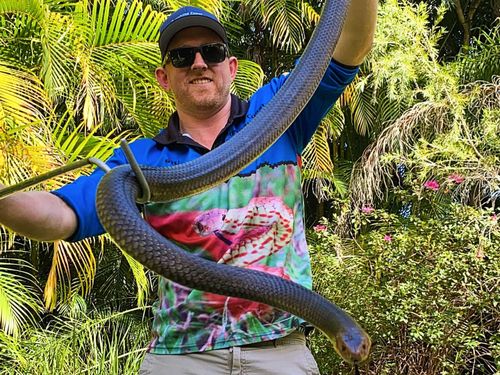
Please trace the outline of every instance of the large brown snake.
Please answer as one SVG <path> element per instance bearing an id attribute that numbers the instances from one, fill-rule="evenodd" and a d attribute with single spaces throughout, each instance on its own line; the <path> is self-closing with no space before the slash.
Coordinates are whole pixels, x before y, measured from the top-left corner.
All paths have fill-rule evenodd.
<path id="1" fill-rule="evenodd" d="M 267 304 L 289 312 L 306 320 L 323 332 L 332 342 L 337 352 L 348 362 L 359 363 L 367 358 L 371 345 L 370 338 L 358 324 L 341 309 L 319 295 L 297 284 L 266 273 L 220 264 L 189 254 L 156 232 L 141 217 L 135 201 L 141 191 L 130 165 L 125 165 L 113 169 L 104 176 L 98 188 L 96 204 L 99 216 L 103 226 L 121 248 L 149 269 L 169 279 L 188 287 L 218 294 L 243 298 Z M 215 150 L 193 161 L 166 168 L 141 167 L 151 191 L 153 201 L 168 201 L 195 194 L 224 182 L 254 160 L 278 139 L 301 111 L 316 89 L 327 67 L 340 33 L 349 0 L 327 0 L 320 21 L 299 63 L 279 92 L 263 110 L 238 134 Z"/>

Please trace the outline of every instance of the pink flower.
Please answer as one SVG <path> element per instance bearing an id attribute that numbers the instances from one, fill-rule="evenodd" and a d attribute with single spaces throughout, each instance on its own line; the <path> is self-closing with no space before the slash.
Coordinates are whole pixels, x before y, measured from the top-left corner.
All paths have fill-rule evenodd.
<path id="1" fill-rule="evenodd" d="M 491 221 L 495 223 L 498 221 L 498 217 L 497 217 L 496 213 L 493 213 L 491 217 L 490 218 Z"/>
<path id="2" fill-rule="evenodd" d="M 313 228 L 315 232 L 323 232 L 327 230 L 327 226 L 322 224 L 319 224 L 313 227 Z"/>
<path id="3" fill-rule="evenodd" d="M 424 183 L 424 187 L 430 190 L 437 191 L 438 191 L 440 186 L 438 182 L 435 180 L 429 180 Z"/>
<path id="4" fill-rule="evenodd" d="M 369 206 L 363 206 L 361 210 L 362 212 L 363 213 L 368 214 L 372 213 L 375 209 L 373 207 Z"/>
<path id="5" fill-rule="evenodd" d="M 388 242 L 392 242 L 392 237 L 390 235 L 386 234 L 383 239 L 384 239 L 384 241 Z"/>
<path id="6" fill-rule="evenodd" d="M 448 176 L 448 179 L 456 184 L 458 184 L 462 183 L 465 179 L 464 177 L 458 174 L 455 173 Z"/>

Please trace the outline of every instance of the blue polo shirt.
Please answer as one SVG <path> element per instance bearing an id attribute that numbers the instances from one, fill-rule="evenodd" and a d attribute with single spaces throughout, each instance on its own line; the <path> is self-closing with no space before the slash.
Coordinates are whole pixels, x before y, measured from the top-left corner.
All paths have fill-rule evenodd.
<path id="1" fill-rule="evenodd" d="M 311 269 L 305 238 L 303 200 L 301 188 L 300 155 L 322 119 L 357 73 L 358 68 L 349 68 L 332 61 L 313 97 L 286 132 L 264 153 L 230 180 L 205 192 L 173 202 L 155 202 L 145 206 L 145 218 L 156 230 L 188 251 L 220 263 L 268 272 L 296 282 L 308 288 L 312 287 Z M 300 319 L 290 314 L 262 304 L 187 288 L 164 278 L 159 278 L 159 302 L 155 305 L 150 352 L 160 354 L 176 354 L 202 351 L 252 343 L 281 337 L 291 332 L 301 323 Z M 169 126 L 152 139 L 142 139 L 132 142 L 130 146 L 139 165 L 166 167 L 193 160 L 210 151 L 179 131 L 179 118 L 175 113 L 170 117 Z M 54 192 L 75 210 L 79 225 L 69 241 L 74 241 L 104 233 L 96 213 L 95 202 L 96 188 L 104 172 L 97 170 L 89 176 L 84 176 Z M 287 78 L 285 74 L 272 80 L 256 92 L 247 103 L 232 95 L 229 121 L 214 142 L 213 149 L 228 140 L 251 121 L 258 111 L 265 110 L 265 106 L 283 85 Z M 124 153 L 118 148 L 107 162 L 111 168 L 127 163 Z"/>

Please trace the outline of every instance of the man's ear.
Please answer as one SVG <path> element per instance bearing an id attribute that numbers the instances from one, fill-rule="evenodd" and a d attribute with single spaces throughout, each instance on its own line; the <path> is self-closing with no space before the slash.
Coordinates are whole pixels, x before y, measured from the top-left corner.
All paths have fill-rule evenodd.
<path id="1" fill-rule="evenodd" d="M 238 61 L 236 57 L 232 56 L 230 57 L 229 58 L 229 67 L 230 71 L 231 79 L 233 82 L 235 78 L 237 73 L 238 67 Z"/>
<path id="2" fill-rule="evenodd" d="M 155 71 L 155 76 L 160 86 L 167 91 L 170 89 L 170 88 L 167 75 L 164 67 L 157 67 Z"/>

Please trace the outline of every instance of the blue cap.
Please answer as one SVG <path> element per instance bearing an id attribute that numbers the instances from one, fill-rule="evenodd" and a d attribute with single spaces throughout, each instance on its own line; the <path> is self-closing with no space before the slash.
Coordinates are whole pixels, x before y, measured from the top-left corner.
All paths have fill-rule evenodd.
<path id="1" fill-rule="evenodd" d="M 204 27 L 213 31 L 227 44 L 227 36 L 224 28 L 213 14 L 199 8 L 191 6 L 185 6 L 172 13 L 163 23 L 160 28 L 159 47 L 161 52 L 162 60 L 164 60 L 169 43 L 176 33 L 184 29 L 191 27 Z"/>

